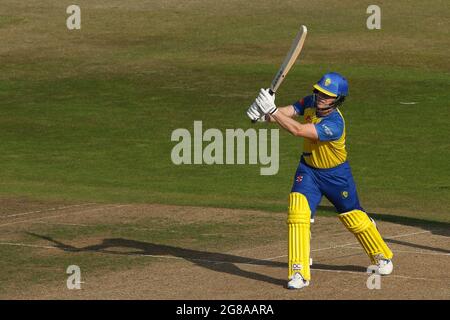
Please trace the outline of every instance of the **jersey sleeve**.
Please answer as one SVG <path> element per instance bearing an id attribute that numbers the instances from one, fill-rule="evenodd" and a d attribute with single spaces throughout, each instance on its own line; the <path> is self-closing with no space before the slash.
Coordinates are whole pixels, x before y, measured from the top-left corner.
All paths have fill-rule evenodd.
<path id="1" fill-rule="evenodd" d="M 340 116 L 336 116 L 336 117 L 324 119 L 320 122 L 315 125 L 318 135 L 319 141 L 333 141 L 338 139 L 342 136 L 344 129 L 344 124 L 343 120 Z"/>
<path id="2" fill-rule="evenodd" d="M 295 111 L 298 115 L 304 115 L 305 105 L 305 98 L 299 100 L 293 104 Z"/>

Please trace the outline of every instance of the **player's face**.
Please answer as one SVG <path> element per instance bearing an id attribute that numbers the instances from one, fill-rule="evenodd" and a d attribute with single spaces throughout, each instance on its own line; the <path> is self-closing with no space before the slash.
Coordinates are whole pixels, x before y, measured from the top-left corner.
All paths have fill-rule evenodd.
<path id="1" fill-rule="evenodd" d="M 321 92 L 317 92 L 315 93 L 316 99 L 316 111 L 319 116 L 325 116 L 332 112 L 334 108 L 330 107 L 336 98 L 334 97 L 329 96 Z"/>

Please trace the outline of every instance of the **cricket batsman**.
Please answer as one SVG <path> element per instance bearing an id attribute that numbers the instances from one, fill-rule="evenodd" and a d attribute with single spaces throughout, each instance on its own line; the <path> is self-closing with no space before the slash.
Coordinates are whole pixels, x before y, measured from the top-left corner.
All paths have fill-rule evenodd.
<path id="1" fill-rule="evenodd" d="M 381 236 L 374 221 L 368 216 L 360 204 L 350 166 L 347 161 L 345 121 L 343 115 L 339 109 L 348 94 L 348 81 L 336 71 L 324 75 L 313 87 L 312 95 L 307 96 L 291 105 L 277 108 L 275 104 L 275 94 L 271 95 L 268 89 L 261 89 L 257 98 L 247 111 L 247 115 L 254 121 L 275 122 L 294 136 L 304 138 L 303 150 L 298 167 L 296 171 L 289 199 L 288 220 L 288 289 L 298 289 L 308 286 L 311 278 L 310 269 L 310 225 L 322 197 L 325 196 L 336 208 L 340 220 L 349 231 L 354 234 L 373 264 L 377 265 L 379 274 L 384 275 L 390 274 L 393 269 L 392 258 L 393 254 Z M 302 124 L 293 119 L 301 116 Z"/>

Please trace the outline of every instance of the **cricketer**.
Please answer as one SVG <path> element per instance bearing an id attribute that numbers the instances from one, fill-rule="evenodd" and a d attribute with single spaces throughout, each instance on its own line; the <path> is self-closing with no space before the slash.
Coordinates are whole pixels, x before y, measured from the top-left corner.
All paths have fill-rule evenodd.
<path id="1" fill-rule="evenodd" d="M 373 264 L 377 266 L 380 275 L 389 275 L 393 269 L 392 258 L 393 254 L 381 236 L 373 219 L 369 217 L 360 204 L 350 166 L 347 160 L 345 123 L 343 115 L 339 109 L 348 95 L 348 82 L 340 73 L 332 72 L 324 75 L 313 87 L 313 93 L 288 106 L 277 108 L 275 104 L 275 94 L 271 94 L 268 89 L 261 89 L 257 98 L 247 111 L 249 118 L 254 121 L 267 122 L 275 122 L 296 137 L 304 137 L 303 150 L 289 196 L 288 223 L 288 289 L 300 289 L 309 285 L 311 279 L 310 266 L 310 247 L 311 233 L 310 224 L 313 220 L 317 208 L 323 195 L 333 204 L 339 214 L 339 219 L 350 232 L 354 234 Z M 294 117 L 302 117 L 302 123 L 298 122 Z"/>

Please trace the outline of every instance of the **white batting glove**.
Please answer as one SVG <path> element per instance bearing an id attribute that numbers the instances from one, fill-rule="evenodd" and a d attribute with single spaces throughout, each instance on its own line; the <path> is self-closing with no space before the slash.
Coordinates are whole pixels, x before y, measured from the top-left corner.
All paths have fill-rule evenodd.
<path id="1" fill-rule="evenodd" d="M 255 102 L 248 108 L 247 112 L 247 116 L 254 122 L 258 121 L 259 122 L 265 122 L 266 120 L 265 114 L 261 112 L 256 102 Z"/>
<path id="2" fill-rule="evenodd" d="M 269 115 L 275 114 L 278 110 L 278 109 L 275 104 L 275 95 L 276 94 L 272 95 L 269 93 L 269 89 L 261 89 L 259 94 L 255 101 L 257 104 L 260 110 L 265 114 L 271 114 Z"/>

